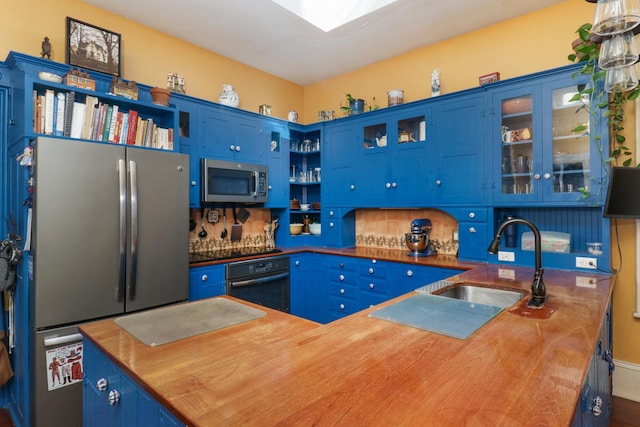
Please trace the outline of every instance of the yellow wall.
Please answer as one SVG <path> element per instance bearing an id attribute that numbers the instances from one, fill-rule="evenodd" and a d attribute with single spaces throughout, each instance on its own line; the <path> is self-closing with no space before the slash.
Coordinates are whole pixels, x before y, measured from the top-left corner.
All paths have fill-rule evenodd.
<path id="1" fill-rule="evenodd" d="M 167 72 L 176 72 L 185 75 L 188 95 L 216 101 L 222 83 L 234 84 L 241 98 L 241 108 L 256 112 L 259 104 L 270 103 L 274 117 L 284 118 L 290 109 L 298 111 L 303 124 L 315 121 L 318 110 L 333 109 L 340 115 L 340 104 L 346 92 L 370 101 L 374 96 L 381 107 L 386 106 L 386 92 L 391 89 L 404 89 L 406 102 L 430 97 L 430 74 L 435 67 L 441 70 L 442 92 L 446 93 L 477 86 L 477 77 L 497 70 L 503 79 L 569 64 L 566 58 L 578 26 L 593 19 L 595 6 L 582 0 L 567 0 L 556 6 L 410 52 L 343 75 L 304 87 L 289 82 L 178 40 L 77 0 L 27 0 L 23 2 L 14 1 L 4 5 L 0 42 L 0 57 L 12 50 L 39 56 L 41 42 L 44 36 L 50 37 L 53 47 L 53 60 L 65 63 L 65 17 L 70 16 L 121 33 L 123 40 L 123 78 L 164 87 Z M 635 228 L 632 221 L 619 221 L 624 267 L 618 278 L 614 296 L 614 355 L 618 359 L 640 365 L 640 321 L 633 318 L 635 295 Z M 613 265 L 618 266 L 615 248 L 612 257 Z M 632 106 L 627 117 L 633 117 Z"/>
<path id="2" fill-rule="evenodd" d="M 288 81 L 179 40 L 78 0 L 26 0 L 21 2 L 13 1 L 3 5 L 2 24 L 0 28 L 0 59 L 12 50 L 40 57 L 41 42 L 46 35 L 52 44 L 52 60 L 64 63 L 66 38 L 65 34 L 66 16 L 70 17 L 122 34 L 122 78 L 150 85 L 166 87 L 166 73 L 175 72 L 185 76 L 187 95 L 217 102 L 222 84 L 233 84 L 240 97 L 240 108 L 257 113 L 260 104 L 272 105 L 272 116 L 286 118 L 289 110 L 303 111 L 303 87 Z"/>

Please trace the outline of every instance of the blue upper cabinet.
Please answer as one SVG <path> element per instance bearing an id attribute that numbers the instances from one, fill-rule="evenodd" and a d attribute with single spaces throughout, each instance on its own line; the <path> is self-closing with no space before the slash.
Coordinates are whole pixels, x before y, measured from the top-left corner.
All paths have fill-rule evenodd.
<path id="1" fill-rule="evenodd" d="M 432 199 L 439 205 L 483 204 L 488 201 L 490 184 L 486 174 L 486 166 L 488 155 L 484 142 L 488 134 L 487 118 L 484 93 L 466 93 L 444 100 L 433 106 L 434 113 L 435 133 L 433 149 L 429 150 L 429 156 L 435 159 L 434 177 L 428 184 L 429 189 L 433 191 Z"/>
<path id="2" fill-rule="evenodd" d="M 324 129 L 324 143 L 322 147 L 322 207 L 336 207 L 355 206 L 356 201 L 360 190 L 358 186 L 358 164 L 357 160 L 358 144 L 356 133 L 356 121 L 348 119 L 343 121 L 335 121 L 326 123 Z"/>
<path id="3" fill-rule="evenodd" d="M 265 157 L 267 141 L 262 137 L 263 133 L 259 118 L 241 111 L 234 111 L 229 108 L 221 106 L 212 106 L 202 112 L 202 153 L 203 157 L 225 160 L 265 164 Z"/>
<path id="4" fill-rule="evenodd" d="M 573 96 L 587 83 L 587 78 L 582 76 L 573 78 L 570 72 L 554 74 L 527 84 L 510 85 L 508 89 L 492 91 L 492 109 L 494 117 L 490 141 L 494 152 L 493 175 L 493 200 L 503 205 L 539 203 L 562 205 L 585 204 L 581 197 L 583 191 L 590 191 L 600 183 L 602 162 L 591 135 L 591 107 L 589 99 L 572 101 Z M 586 129 L 574 132 L 575 128 Z"/>
<path id="5" fill-rule="evenodd" d="M 267 147 L 265 156 L 269 171 L 269 201 L 265 203 L 265 207 L 284 208 L 288 207 L 289 193 L 289 175 L 288 171 L 289 159 L 289 129 L 285 122 L 264 118 L 261 123 L 260 136 L 261 141 L 260 145 Z"/>
<path id="6" fill-rule="evenodd" d="M 433 157 L 427 154 L 427 145 L 433 143 L 430 130 L 431 112 L 430 107 L 420 106 L 419 107 L 396 109 L 394 107 L 365 115 L 358 122 L 359 171 L 358 175 L 359 189 L 359 207 L 377 207 L 387 205 L 397 207 L 412 207 L 429 199 L 429 184 L 433 171 Z"/>

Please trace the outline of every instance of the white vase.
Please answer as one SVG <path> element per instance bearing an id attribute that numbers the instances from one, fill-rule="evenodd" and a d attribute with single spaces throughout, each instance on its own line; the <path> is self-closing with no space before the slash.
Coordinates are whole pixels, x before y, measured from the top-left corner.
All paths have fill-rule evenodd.
<path id="1" fill-rule="evenodd" d="M 222 86 L 222 90 L 219 96 L 219 103 L 223 105 L 234 107 L 238 107 L 240 104 L 239 96 L 235 91 L 233 85 L 223 84 Z"/>

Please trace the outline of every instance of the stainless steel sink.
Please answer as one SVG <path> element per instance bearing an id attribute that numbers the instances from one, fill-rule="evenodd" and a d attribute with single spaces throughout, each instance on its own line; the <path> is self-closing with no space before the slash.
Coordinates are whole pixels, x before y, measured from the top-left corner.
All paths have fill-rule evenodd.
<path id="1" fill-rule="evenodd" d="M 514 304 L 520 300 L 525 296 L 525 292 L 492 288 L 466 283 L 459 283 L 452 286 L 444 288 L 433 293 L 435 295 L 482 304 L 489 305 L 496 307 L 505 308 Z"/>

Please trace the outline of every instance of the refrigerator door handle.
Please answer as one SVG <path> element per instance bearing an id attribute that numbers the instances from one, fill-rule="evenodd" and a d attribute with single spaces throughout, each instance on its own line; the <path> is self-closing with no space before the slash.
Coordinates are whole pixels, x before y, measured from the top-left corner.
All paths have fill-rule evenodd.
<path id="1" fill-rule="evenodd" d="M 137 258 L 138 240 L 138 202 L 137 179 L 137 167 L 135 161 L 129 161 L 129 168 L 130 195 L 131 213 L 131 241 L 130 245 L 131 259 L 131 266 L 129 290 L 129 300 L 136 297 Z"/>
<path id="2" fill-rule="evenodd" d="M 119 281 L 117 291 L 117 301 L 122 301 L 124 298 L 126 283 L 126 210 L 127 206 L 126 195 L 126 164 L 124 159 L 118 159 L 118 166 L 119 188 L 119 258 Z"/>
<path id="3" fill-rule="evenodd" d="M 72 334 L 58 337 L 53 337 L 44 339 L 44 346 L 46 347 L 57 346 L 61 345 L 75 342 L 82 341 L 83 337 L 81 333 Z"/>

